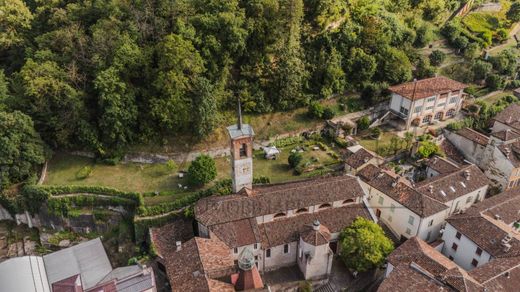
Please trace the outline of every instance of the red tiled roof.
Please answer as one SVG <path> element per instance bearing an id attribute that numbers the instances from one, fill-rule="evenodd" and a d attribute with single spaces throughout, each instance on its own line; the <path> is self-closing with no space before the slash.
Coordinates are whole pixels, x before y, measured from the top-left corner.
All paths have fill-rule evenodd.
<path id="1" fill-rule="evenodd" d="M 260 242 L 261 240 L 260 232 L 255 218 L 248 218 L 235 221 L 214 225 L 210 227 L 211 231 L 231 248 L 239 247 L 256 243 Z"/>
<path id="2" fill-rule="evenodd" d="M 256 266 L 253 266 L 253 269 L 245 271 L 243 270 L 240 271 L 237 281 L 235 285 L 236 290 L 240 291 L 258 289 L 263 288 L 264 286 L 262 279 L 260 275 Z"/>
<path id="3" fill-rule="evenodd" d="M 474 130 L 466 127 L 459 130 L 455 133 L 457 134 L 468 139 L 469 140 L 474 142 L 480 145 L 485 146 L 489 143 L 489 137 L 485 136 L 485 135 Z"/>
<path id="4" fill-rule="evenodd" d="M 327 227 L 331 233 L 335 233 L 339 232 L 344 228 L 348 226 L 358 217 L 371 218 L 363 204 L 355 204 L 342 207 L 330 208 L 320 211 L 312 213 L 306 213 L 284 219 L 276 219 L 275 221 L 259 225 L 262 237 L 262 244 L 263 248 L 269 248 L 292 242 L 299 240 L 300 235 L 316 220 Z"/>
<path id="5" fill-rule="evenodd" d="M 289 210 L 302 208 L 323 203 L 356 198 L 363 195 L 363 191 L 356 177 L 347 175 L 345 176 L 331 176 L 322 178 L 305 180 L 301 181 L 255 187 L 255 195 L 251 196 L 242 195 L 214 196 L 199 200 L 195 206 L 195 217 L 197 221 L 209 227 L 210 226 L 228 222 L 270 214 L 275 214 Z"/>
<path id="6" fill-rule="evenodd" d="M 373 158 L 375 156 L 368 151 L 363 148 L 362 148 L 357 151 L 346 158 L 345 163 L 351 167 L 355 169 L 359 168 L 361 166 L 366 163 Z"/>
<path id="7" fill-rule="evenodd" d="M 436 156 L 428 160 L 427 166 L 439 173 L 441 174 L 450 173 L 455 171 L 459 169 L 459 165 L 442 157 Z"/>
<path id="8" fill-rule="evenodd" d="M 412 100 L 416 100 L 433 96 L 438 94 L 447 93 L 453 91 L 457 91 L 463 89 L 467 87 L 467 85 L 448 78 L 446 77 L 441 76 L 419 80 L 415 82 L 410 82 L 392 86 L 388 89 L 392 92 Z"/>
<path id="9" fill-rule="evenodd" d="M 494 120 L 509 126 L 515 129 L 520 130 L 520 105 L 515 103 L 510 105 L 502 111 L 495 116 Z"/>
<path id="10" fill-rule="evenodd" d="M 503 141 L 508 141 L 518 139 L 520 136 L 517 132 L 509 129 L 491 133 L 491 136 L 495 137 Z"/>
<path id="11" fill-rule="evenodd" d="M 300 235 L 301 239 L 305 242 L 314 246 L 318 246 L 326 244 L 328 244 L 331 238 L 331 236 L 330 232 L 327 227 L 326 227 L 322 224 L 320 224 L 318 230 L 313 230 L 315 229 L 311 226 L 305 226 L 305 228 L 301 234 Z"/>

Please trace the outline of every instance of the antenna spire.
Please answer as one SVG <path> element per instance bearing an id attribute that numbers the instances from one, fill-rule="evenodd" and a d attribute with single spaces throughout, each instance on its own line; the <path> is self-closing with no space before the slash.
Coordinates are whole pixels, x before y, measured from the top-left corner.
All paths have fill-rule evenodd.
<path id="1" fill-rule="evenodd" d="M 237 123 L 237 127 L 239 130 L 242 129 L 242 118 L 241 107 L 240 98 L 237 98 L 238 106 L 237 116 L 238 120 Z"/>

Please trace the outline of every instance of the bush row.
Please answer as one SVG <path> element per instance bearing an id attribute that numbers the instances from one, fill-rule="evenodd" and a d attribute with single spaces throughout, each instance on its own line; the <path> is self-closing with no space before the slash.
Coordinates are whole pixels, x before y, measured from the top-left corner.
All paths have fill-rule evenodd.
<path id="1" fill-rule="evenodd" d="M 142 206 L 139 211 L 139 216 L 153 216 L 162 214 L 170 212 L 193 204 L 202 198 L 213 195 L 226 195 L 232 193 L 231 182 L 230 178 L 225 180 L 217 181 L 213 187 L 191 194 L 184 196 L 173 201 L 155 205 L 151 206 Z"/>
<path id="2" fill-rule="evenodd" d="M 47 209 L 50 213 L 58 216 L 69 217 L 69 212 L 75 208 L 82 207 L 97 207 L 104 206 L 106 207 L 111 206 L 115 207 L 118 206 L 122 206 L 126 208 L 131 212 L 135 207 L 135 202 L 131 200 L 126 198 L 116 197 L 101 197 L 85 195 L 78 195 L 76 196 L 72 196 L 56 198 L 52 197 L 49 198 L 46 203 Z"/>

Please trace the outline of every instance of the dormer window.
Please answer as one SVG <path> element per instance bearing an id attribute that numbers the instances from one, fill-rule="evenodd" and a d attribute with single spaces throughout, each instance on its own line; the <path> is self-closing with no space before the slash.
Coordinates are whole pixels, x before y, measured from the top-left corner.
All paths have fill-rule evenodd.
<path id="1" fill-rule="evenodd" d="M 247 157 L 247 145 L 246 143 L 242 143 L 240 149 L 239 153 L 240 157 Z"/>
<path id="2" fill-rule="evenodd" d="M 354 199 L 346 199 L 348 200 L 344 200 L 343 203 L 344 204 L 354 203 Z"/>
<path id="3" fill-rule="evenodd" d="M 274 219 L 285 217 L 287 215 L 284 213 L 278 213 L 274 215 Z"/>
<path id="4" fill-rule="evenodd" d="M 308 209 L 306 208 L 301 208 L 297 210 L 296 211 L 295 213 L 297 214 L 304 213 L 308 212 Z"/>
<path id="5" fill-rule="evenodd" d="M 321 205 L 317 208 L 320 209 L 330 208 L 332 206 L 328 203 L 326 203 Z"/>

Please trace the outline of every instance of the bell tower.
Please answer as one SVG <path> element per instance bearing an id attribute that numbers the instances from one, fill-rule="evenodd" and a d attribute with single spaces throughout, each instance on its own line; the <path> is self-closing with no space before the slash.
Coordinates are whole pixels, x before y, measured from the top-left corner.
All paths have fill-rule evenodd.
<path id="1" fill-rule="evenodd" d="M 233 193 L 237 193 L 245 187 L 251 189 L 253 180 L 253 167 L 252 163 L 254 131 L 250 125 L 242 123 L 242 118 L 240 101 L 238 101 L 237 116 L 237 124 L 227 127 L 230 138 L 231 159 L 232 173 L 231 172 Z"/>

